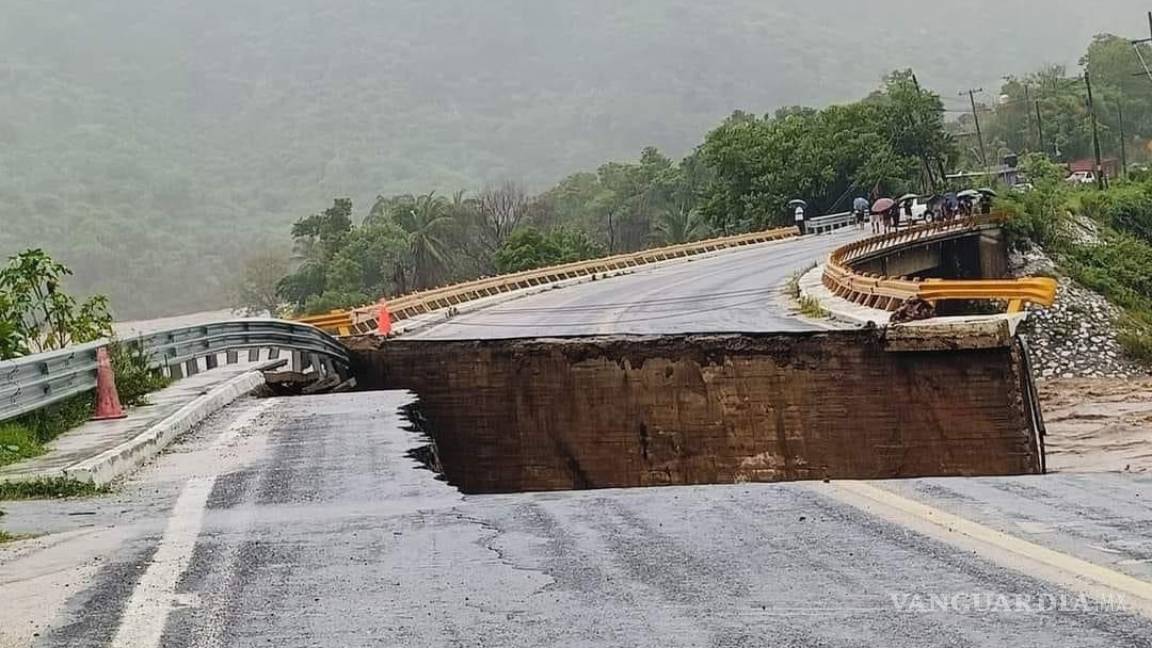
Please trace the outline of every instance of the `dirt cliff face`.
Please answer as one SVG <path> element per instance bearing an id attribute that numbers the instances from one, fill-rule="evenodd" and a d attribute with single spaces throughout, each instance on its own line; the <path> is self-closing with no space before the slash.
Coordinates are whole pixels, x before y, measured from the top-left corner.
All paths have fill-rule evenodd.
<path id="1" fill-rule="evenodd" d="M 706 335 L 441 342 L 363 339 L 351 343 L 357 379 L 368 389 L 409 389 L 420 395 L 420 406 L 447 477 L 466 492 L 486 492 L 823 479 L 1039 473 L 1040 453 L 1029 411 L 1019 352 L 1015 345 L 990 349 L 914 352 L 889 352 L 878 332 L 842 331 L 816 334 Z"/>

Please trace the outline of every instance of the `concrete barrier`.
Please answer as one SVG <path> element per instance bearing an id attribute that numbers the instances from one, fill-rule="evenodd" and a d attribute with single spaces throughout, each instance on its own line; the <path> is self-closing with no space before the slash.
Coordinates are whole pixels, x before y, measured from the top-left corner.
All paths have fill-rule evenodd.
<path id="1" fill-rule="evenodd" d="M 547 340 L 440 341 L 356 339 L 349 341 L 354 372 L 364 388 L 415 390 L 446 477 L 467 493 L 795 480 L 1027 474 L 1042 472 L 1042 445 L 1021 344 L 999 329 L 969 334 L 950 342 L 906 336 L 890 342 L 882 331 L 836 331 L 816 333 L 567 338 Z"/>

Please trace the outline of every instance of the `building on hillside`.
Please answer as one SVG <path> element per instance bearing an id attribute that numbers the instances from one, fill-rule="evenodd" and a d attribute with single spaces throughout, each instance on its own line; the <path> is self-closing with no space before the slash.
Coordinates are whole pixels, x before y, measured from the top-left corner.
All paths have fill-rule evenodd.
<path id="1" fill-rule="evenodd" d="M 1094 173 L 1096 166 L 1094 159 L 1091 158 L 1074 161 L 1067 164 L 1070 175 L 1081 174 L 1089 174 Z M 1118 176 L 1120 167 L 1118 160 L 1114 158 L 1104 158 L 1102 161 L 1102 169 L 1106 178 L 1114 178 Z"/>

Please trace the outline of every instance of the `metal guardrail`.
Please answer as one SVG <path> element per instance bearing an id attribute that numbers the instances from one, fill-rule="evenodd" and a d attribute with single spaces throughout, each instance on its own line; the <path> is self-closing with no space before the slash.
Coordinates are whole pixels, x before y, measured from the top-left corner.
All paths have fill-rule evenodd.
<path id="1" fill-rule="evenodd" d="M 852 265 L 871 256 L 912 244 L 919 244 L 961 233 L 966 233 L 1002 225 L 1007 217 L 1000 213 L 947 221 L 940 221 L 855 242 L 835 250 L 824 267 L 823 284 L 835 294 L 863 306 L 893 311 L 909 299 L 919 298 L 932 303 L 951 300 L 990 300 L 1007 302 L 1009 312 L 1019 312 L 1027 304 L 1050 306 L 1055 302 L 1057 282 L 1050 278 L 1033 278 L 1001 280 L 955 280 L 890 277 L 854 272 Z"/>
<path id="2" fill-rule="evenodd" d="M 794 237 L 798 235 L 796 228 L 781 228 L 659 248 L 482 279 L 386 299 L 393 321 L 402 321 L 415 316 L 479 299 L 530 287 L 548 284 L 579 277 L 616 271 L 633 267 L 720 250 Z M 298 321 L 316 326 L 334 334 L 368 333 L 375 330 L 378 306 L 373 305 L 346 311 L 335 311 L 324 315 L 302 318 Z"/>
<path id="3" fill-rule="evenodd" d="M 259 361 L 261 351 L 267 349 L 267 359 L 277 359 L 282 350 L 291 353 L 294 366 L 301 371 L 311 368 L 324 372 L 345 372 L 349 361 L 346 350 L 328 334 L 310 325 L 277 320 L 238 320 L 164 331 L 119 341 L 123 344 L 138 345 L 149 360 L 149 366 L 177 378 L 199 372 L 202 360 L 206 370 L 218 366 L 221 354 L 229 364 L 238 362 L 242 351 L 248 351 L 248 361 Z M 95 389 L 98 350 L 112 343 L 108 339 L 60 350 L 31 355 L 0 362 L 0 422 L 16 417 Z"/>
<path id="4" fill-rule="evenodd" d="M 812 233 L 819 234 L 838 229 L 854 224 L 855 220 L 853 212 L 841 212 L 843 213 L 831 214 L 810 219 L 806 221 L 805 228 L 807 232 Z"/>

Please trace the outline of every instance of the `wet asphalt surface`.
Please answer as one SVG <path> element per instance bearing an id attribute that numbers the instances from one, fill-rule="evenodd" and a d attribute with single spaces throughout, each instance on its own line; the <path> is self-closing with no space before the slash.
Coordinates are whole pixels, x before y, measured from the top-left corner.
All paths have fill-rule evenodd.
<path id="1" fill-rule="evenodd" d="M 850 228 L 826 235 L 803 237 L 768 243 L 687 261 L 636 269 L 627 274 L 536 294 L 457 316 L 450 321 L 404 336 L 419 339 L 460 339 L 537 337 L 542 335 L 659 334 L 714 332 L 763 332 L 819 330 L 822 326 L 797 318 L 788 299 L 782 296 L 782 289 L 794 273 L 807 270 L 835 249 L 867 234 Z"/>
<path id="2" fill-rule="evenodd" d="M 170 592 L 149 592 L 167 611 L 160 646 L 828 646 L 1078 646 L 1123 647 L 1152 646 L 1152 620 L 1103 607 L 1050 611 L 909 608 L 907 602 L 974 594 L 1068 597 L 1067 591 L 861 512 L 806 484 L 716 486 L 464 497 L 405 455 L 421 443 L 398 416 L 404 394 L 379 392 L 276 400 L 225 444 L 218 440 L 259 401 L 241 401 L 202 426 L 108 497 L 61 502 L 5 504 L 7 529 L 78 534 L 77 548 L 97 547 L 98 569 L 72 584 L 67 602 L 39 632 L 36 646 L 106 646 L 116 636 L 136 588 L 159 552 L 175 499 L 196 479 L 215 478 L 187 561 Z M 884 487 L 1060 550 L 1108 561 L 1110 567 L 1147 579 L 1152 548 L 1152 509 L 1147 502 L 1150 479 L 1119 474 L 997 479 L 912 480 Z M 36 553 L 15 557 L 0 553 L 0 592 L 41 569 Z"/>

